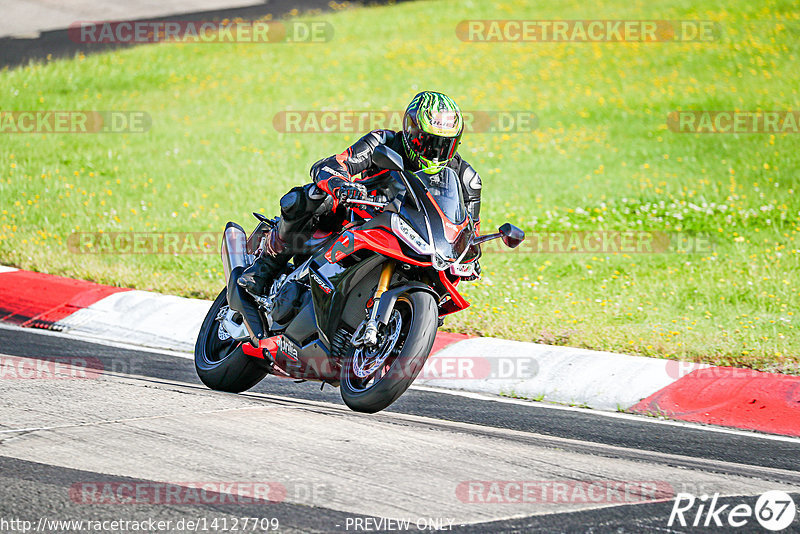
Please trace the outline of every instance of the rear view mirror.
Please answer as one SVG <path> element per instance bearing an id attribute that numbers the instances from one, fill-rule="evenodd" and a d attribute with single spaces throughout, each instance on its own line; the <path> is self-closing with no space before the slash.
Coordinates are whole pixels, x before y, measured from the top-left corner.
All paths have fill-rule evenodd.
<path id="1" fill-rule="evenodd" d="M 373 164 L 381 168 L 396 171 L 402 171 L 404 167 L 403 159 L 398 153 L 384 145 L 378 145 L 373 152 L 372 159 Z"/>
<path id="2" fill-rule="evenodd" d="M 515 248 L 521 244 L 524 241 L 525 237 L 524 231 L 517 227 L 509 223 L 505 223 L 498 229 L 501 235 L 503 242 L 510 248 Z"/>

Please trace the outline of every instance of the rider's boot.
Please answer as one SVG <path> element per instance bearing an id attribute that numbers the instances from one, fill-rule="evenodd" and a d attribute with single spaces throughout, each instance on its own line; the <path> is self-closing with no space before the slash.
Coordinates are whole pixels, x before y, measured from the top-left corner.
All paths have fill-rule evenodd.
<path id="1" fill-rule="evenodd" d="M 292 255 L 291 251 L 286 250 L 286 243 L 280 237 L 276 228 L 269 231 L 266 235 L 265 245 L 259 257 L 256 258 L 255 262 L 246 269 L 237 281 L 238 285 L 254 296 L 262 296 L 285 266 Z"/>
<path id="2" fill-rule="evenodd" d="M 251 266 L 247 268 L 237 282 L 242 287 L 253 295 L 263 295 L 292 256 L 303 251 L 303 246 L 313 233 L 315 228 L 314 213 L 328 197 L 312 183 L 305 186 L 293 188 L 280 199 L 281 215 L 277 224 L 266 235 L 265 247 L 260 256 Z"/>

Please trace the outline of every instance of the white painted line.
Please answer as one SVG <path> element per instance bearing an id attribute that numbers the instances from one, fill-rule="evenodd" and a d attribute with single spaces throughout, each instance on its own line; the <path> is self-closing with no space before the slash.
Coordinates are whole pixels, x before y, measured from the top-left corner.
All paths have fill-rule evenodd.
<path id="1" fill-rule="evenodd" d="M 17 271 L 18 269 L 11 267 L 0 265 L 0 274 L 4 273 L 13 272 Z"/>

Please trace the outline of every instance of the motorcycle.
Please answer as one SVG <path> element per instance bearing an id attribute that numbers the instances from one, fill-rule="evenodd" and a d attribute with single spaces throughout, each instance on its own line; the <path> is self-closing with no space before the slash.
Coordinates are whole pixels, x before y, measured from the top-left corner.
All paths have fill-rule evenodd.
<path id="1" fill-rule="evenodd" d="M 404 170 L 402 156 L 382 145 L 373 153 L 373 163 L 385 171 L 362 182 L 370 191 L 379 187 L 391 193 L 392 200 L 344 200 L 350 216 L 334 232 L 316 232 L 263 295 L 250 295 L 235 282 L 253 261 L 266 233 L 276 222 L 256 213 L 258 225 L 248 238 L 242 227 L 229 221 L 222 236 L 221 254 L 227 285 L 215 300 L 203 322 L 195 347 L 195 368 L 202 382 L 212 389 L 239 393 L 252 387 L 269 374 L 284 378 L 318 381 L 339 387 L 343 401 L 354 411 L 375 413 L 389 406 L 406 391 L 422 369 L 430 353 L 441 318 L 470 306 L 455 288 L 462 278 L 473 276 L 482 243 L 499 238 L 512 249 L 524 241 L 524 231 L 506 222 L 495 233 L 479 237 L 465 206 L 459 178 L 449 167 L 435 175 Z"/>

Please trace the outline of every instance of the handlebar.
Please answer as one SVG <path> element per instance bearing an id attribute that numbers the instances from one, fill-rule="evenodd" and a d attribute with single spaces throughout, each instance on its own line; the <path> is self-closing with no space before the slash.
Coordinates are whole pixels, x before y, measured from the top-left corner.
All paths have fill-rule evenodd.
<path id="1" fill-rule="evenodd" d="M 345 204 L 353 204 L 369 206 L 375 207 L 384 208 L 388 203 L 379 202 L 367 200 L 350 199 L 346 199 L 342 202 Z"/>

